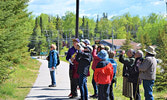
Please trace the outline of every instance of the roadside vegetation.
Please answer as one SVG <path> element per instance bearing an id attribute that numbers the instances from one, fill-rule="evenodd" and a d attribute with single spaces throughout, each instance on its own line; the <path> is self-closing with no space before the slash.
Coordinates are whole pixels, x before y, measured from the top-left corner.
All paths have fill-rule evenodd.
<path id="1" fill-rule="evenodd" d="M 37 77 L 39 70 L 40 64 L 41 63 L 34 59 L 32 59 L 28 58 L 24 60 L 23 59 L 22 64 L 14 65 L 17 67 L 14 71 L 1 85 L 0 83 L 0 100 L 24 100 L 24 99 L 27 95 L 32 87 Z"/>

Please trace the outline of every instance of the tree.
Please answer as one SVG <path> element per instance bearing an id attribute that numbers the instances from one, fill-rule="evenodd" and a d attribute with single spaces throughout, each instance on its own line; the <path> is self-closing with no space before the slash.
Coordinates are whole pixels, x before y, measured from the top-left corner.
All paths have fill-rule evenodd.
<path id="1" fill-rule="evenodd" d="M 157 58 L 161 59 L 162 61 L 162 63 L 160 63 L 161 68 L 160 69 L 160 70 L 157 74 L 156 82 L 154 83 L 156 83 L 156 87 L 157 91 L 167 90 L 165 89 L 167 89 L 166 85 L 167 87 L 167 82 L 166 84 L 167 80 L 167 54 L 166 56 L 167 50 L 167 38 L 166 40 L 167 36 L 167 32 L 166 34 L 164 30 L 163 31 L 159 31 L 159 33 L 157 39 L 157 44 L 158 42 L 157 46 L 158 46 L 156 50 L 157 54 Z"/>
<path id="2" fill-rule="evenodd" d="M 124 42 L 123 45 L 121 48 L 123 50 L 127 51 L 132 48 L 132 45 L 130 44 L 131 42 L 131 34 L 129 33 L 127 33 L 126 38 L 125 44 Z"/>
<path id="3" fill-rule="evenodd" d="M 8 76 L 12 70 L 10 68 L 12 67 L 14 70 L 14 64 L 18 64 L 21 63 L 22 60 L 26 58 L 28 49 L 27 47 L 28 43 L 28 39 L 30 35 L 31 32 L 32 34 L 33 27 L 32 21 L 32 17 L 28 15 L 30 15 L 31 14 L 27 12 L 28 0 L 11 0 L 13 1 L 7 0 L 3 0 L 0 4 L 0 13 L 1 11 L 0 17 L 1 21 L 0 22 L 0 38 L 1 36 L 0 43 L 0 65 L 0 82 L 4 81 Z"/>

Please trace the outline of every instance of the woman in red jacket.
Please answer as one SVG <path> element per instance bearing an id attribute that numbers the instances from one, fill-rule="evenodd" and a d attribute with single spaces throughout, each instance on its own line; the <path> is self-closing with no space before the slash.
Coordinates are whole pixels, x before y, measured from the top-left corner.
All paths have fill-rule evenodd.
<path id="1" fill-rule="evenodd" d="M 98 57 L 102 60 L 97 64 L 94 74 L 94 79 L 96 83 L 98 86 L 98 100 L 109 100 L 109 94 L 110 86 L 113 76 L 113 68 L 112 64 L 108 61 L 107 62 L 108 55 L 107 51 L 103 50 L 102 50 L 98 53 Z"/>

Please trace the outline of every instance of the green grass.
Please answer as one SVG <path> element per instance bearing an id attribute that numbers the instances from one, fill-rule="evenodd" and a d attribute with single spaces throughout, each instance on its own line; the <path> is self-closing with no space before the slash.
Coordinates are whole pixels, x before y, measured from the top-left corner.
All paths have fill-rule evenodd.
<path id="1" fill-rule="evenodd" d="M 0 100 L 24 100 L 25 96 L 26 97 L 35 81 L 37 76 L 40 65 L 40 63 L 36 60 L 28 58 L 24 61 L 22 61 L 23 63 L 19 65 L 16 65 L 17 70 L 16 68 L 15 72 L 10 75 L 9 79 L 7 79 L 4 83 L 0 84 Z"/>
<path id="2" fill-rule="evenodd" d="M 116 88 L 114 83 L 113 87 L 114 85 L 113 91 L 115 99 L 116 100 L 129 100 L 129 98 L 124 97 L 122 94 L 123 83 L 122 70 L 123 66 L 122 68 L 122 64 L 117 61 L 118 66 L 117 69 L 117 81 Z M 155 100 L 167 100 L 167 93 L 166 91 L 158 92 L 155 91 L 155 86 L 153 92 L 153 93 Z M 94 91 L 93 89 L 92 82 L 91 84 L 93 71 L 90 67 L 90 70 L 91 76 L 88 77 L 88 84 L 87 82 L 88 87 L 89 95 L 92 95 Z M 142 83 L 139 87 L 140 89 L 141 100 L 144 100 L 144 91 Z M 95 99 L 90 99 L 93 100 L 97 100 Z"/>

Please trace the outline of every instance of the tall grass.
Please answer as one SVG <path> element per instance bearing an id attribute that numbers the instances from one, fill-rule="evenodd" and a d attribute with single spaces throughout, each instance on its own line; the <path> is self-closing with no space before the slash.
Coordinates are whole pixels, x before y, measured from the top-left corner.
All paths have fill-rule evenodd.
<path id="1" fill-rule="evenodd" d="M 17 66 L 14 72 L 10 75 L 9 79 L 7 79 L 4 83 L 0 84 L 0 100 L 24 100 L 25 96 L 26 97 L 35 81 L 37 76 L 40 65 L 40 63 L 36 60 L 28 58 L 23 61 L 22 62 L 21 64 L 17 65 L 15 66 Z"/>

